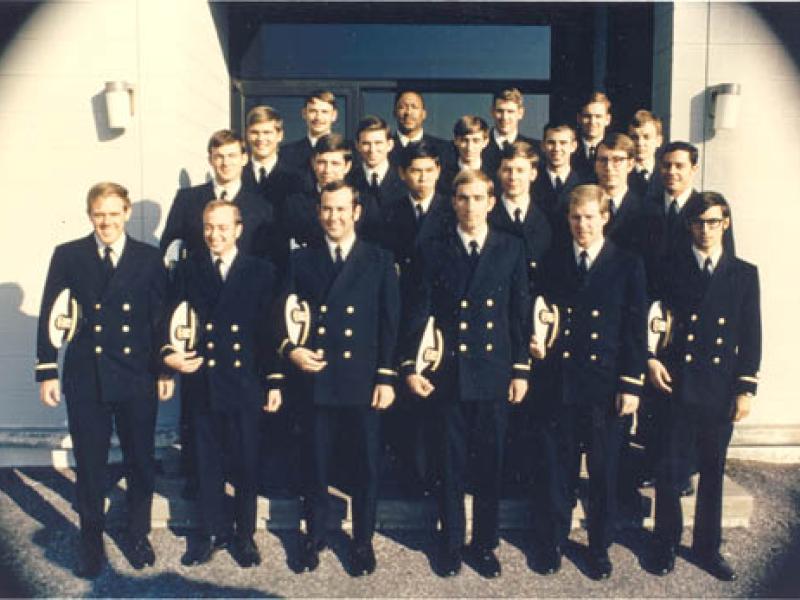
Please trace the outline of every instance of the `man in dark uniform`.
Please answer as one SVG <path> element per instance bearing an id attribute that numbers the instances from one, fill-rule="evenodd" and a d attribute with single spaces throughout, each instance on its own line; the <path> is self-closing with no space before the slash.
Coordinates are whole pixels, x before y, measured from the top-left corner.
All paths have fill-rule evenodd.
<path id="1" fill-rule="evenodd" d="M 481 170 L 494 181 L 496 174 L 496 168 L 494 173 L 488 170 L 482 161 L 482 154 L 489 142 L 489 126 L 482 118 L 475 115 L 464 115 L 455 122 L 453 129 L 453 148 L 455 148 L 456 162 L 444 167 L 439 182 L 439 188 L 445 193 L 451 193 L 453 181 L 460 171 L 469 169 L 474 170 Z"/>
<path id="2" fill-rule="evenodd" d="M 474 475 L 473 524 L 468 556 L 482 577 L 499 577 L 501 568 L 494 551 L 498 543 L 499 498 L 508 403 L 520 403 L 526 395 L 530 365 L 525 343 L 529 335 L 530 307 L 523 244 L 518 238 L 489 228 L 486 219 L 495 202 L 492 181 L 480 171 L 464 171 L 455 178 L 453 204 L 458 223 L 443 236 L 422 242 L 414 268 L 415 290 L 404 313 L 408 334 L 402 348 L 402 372 L 411 391 L 436 406 L 441 436 L 439 451 L 443 466 L 443 483 L 441 497 L 442 542 L 439 569 L 441 576 L 454 576 L 460 571 L 466 525 L 464 507 L 465 488 L 469 472 Z M 437 371 L 427 376 L 416 372 L 414 359 L 428 318 L 432 316 L 444 339 L 443 361 Z M 470 454 L 476 458 L 469 469 Z"/>
<path id="3" fill-rule="evenodd" d="M 368 194 L 374 197 L 380 210 L 383 211 L 385 207 L 390 201 L 406 192 L 406 187 L 399 175 L 395 166 L 390 164 L 388 157 L 394 146 L 390 128 L 382 118 L 370 115 L 361 120 L 358 126 L 356 134 L 356 148 L 360 159 L 359 164 L 351 171 L 349 179 L 360 195 Z"/>
<path id="4" fill-rule="evenodd" d="M 692 548 L 698 563 L 715 577 L 727 581 L 736 580 L 736 573 L 719 551 L 721 543 L 722 491 L 727 449 L 734 424 L 747 416 L 757 388 L 761 355 L 761 323 L 759 281 L 756 267 L 738 258 L 723 245 L 724 232 L 730 227 L 730 207 L 720 193 L 704 192 L 690 199 L 684 208 L 693 241 L 675 254 L 670 265 L 663 300 L 673 316 L 672 341 L 663 352 L 648 361 L 649 378 L 653 385 L 668 397 L 667 417 L 663 421 L 666 444 L 656 481 L 655 550 L 655 571 L 663 575 L 672 572 L 683 526 L 680 492 L 681 482 L 694 448 L 699 477 Z"/>
<path id="5" fill-rule="evenodd" d="M 394 138 L 394 146 L 388 158 L 393 165 L 399 164 L 401 151 L 410 143 L 424 141 L 436 148 L 443 168 L 455 163 L 456 158 L 451 145 L 447 141 L 424 132 L 423 126 L 427 116 L 424 100 L 420 92 L 410 90 L 401 90 L 395 95 L 394 110 L 397 126 Z"/>
<path id="6" fill-rule="evenodd" d="M 577 149 L 572 158 L 572 166 L 579 173 L 586 182 L 593 182 L 595 177 L 594 162 L 596 157 L 597 147 L 606 134 L 607 129 L 611 122 L 611 103 L 608 97 L 603 92 L 595 91 L 590 94 L 582 101 L 577 116 L 577 121 L 579 136 Z"/>
<path id="7" fill-rule="evenodd" d="M 567 248 L 557 248 L 547 260 L 544 297 L 559 308 L 561 319 L 559 335 L 544 365 L 555 372 L 555 385 L 549 396 L 540 394 L 536 401 L 555 404 L 555 427 L 545 429 L 553 438 L 543 441 L 555 463 L 546 484 L 534 486 L 538 562 L 545 573 L 555 573 L 560 567 L 561 551 L 569 533 L 572 508 L 570 486 L 581 445 L 586 449 L 589 475 L 588 517 L 589 567 L 592 579 L 607 579 L 613 569 L 608 554 L 615 527 L 617 468 L 624 415 L 635 412 L 643 385 L 646 356 L 646 298 L 644 269 L 640 258 L 619 248 L 603 236 L 603 229 L 608 220 L 608 205 L 601 189 L 595 185 L 580 185 L 570 193 L 569 220 L 573 243 Z M 532 337 L 531 354 L 537 359 L 545 358 L 545 341 Z"/>
<path id="8" fill-rule="evenodd" d="M 261 558 L 254 542 L 260 439 L 260 417 L 262 409 L 273 412 L 280 406 L 279 384 L 282 376 L 271 368 L 276 359 L 272 350 L 274 339 L 269 330 L 271 309 L 275 295 L 274 269 L 268 261 L 239 252 L 235 243 L 242 233 L 241 217 L 237 205 L 217 199 L 207 204 L 202 214 L 207 251 L 180 263 L 170 296 L 173 309 L 185 300 L 197 316 L 197 348 L 186 352 L 167 344 L 162 348 L 163 364 L 182 374 L 182 394 L 193 406 L 193 427 L 196 434 L 196 462 L 203 467 L 198 470 L 202 524 L 199 536 L 189 538 L 188 550 L 180 561 L 188 567 L 211 561 L 215 551 L 233 544 L 234 555 L 241 566 L 248 567 L 260 564 Z M 235 492 L 234 523 L 230 521 L 225 505 L 225 466 L 231 467 Z M 224 465 L 224 457 L 229 458 L 230 465 Z"/>
<path id="9" fill-rule="evenodd" d="M 494 126 L 490 133 L 490 140 L 482 154 L 482 161 L 485 166 L 485 172 L 494 175 L 499 167 L 504 147 L 517 141 L 524 141 L 532 145 L 536 152 L 540 152 L 540 141 L 519 134 L 519 125 L 524 117 L 525 111 L 522 93 L 516 88 L 508 88 L 495 93 L 492 100 L 491 114 L 494 121 Z"/>
<path id="10" fill-rule="evenodd" d="M 635 165 L 629 176 L 629 187 L 641 197 L 655 195 L 661 186 L 660 176 L 658 170 L 658 156 L 659 150 L 663 143 L 662 123 L 661 119 L 648 110 L 640 109 L 635 112 L 628 127 L 628 135 L 633 140 L 635 147 Z"/>
<path id="11" fill-rule="evenodd" d="M 112 429 L 116 429 L 121 445 L 126 472 L 131 564 L 138 569 L 155 563 L 155 554 L 148 540 L 154 484 L 154 434 L 157 410 L 157 337 L 163 314 L 167 277 L 159 251 L 127 236 L 124 228 L 132 213 L 127 189 L 115 183 L 103 182 L 91 187 L 87 197 L 87 211 L 94 228 L 93 234 L 57 247 L 51 260 L 42 300 L 38 329 L 36 379 L 40 384 L 40 398 L 46 406 L 56 407 L 61 400 L 57 359 L 58 349 L 52 345 L 48 325 L 48 317 L 58 294 L 66 287 L 82 312 L 75 336 L 69 344 L 65 357 L 63 378 L 69 428 L 77 467 L 77 507 L 80 519 L 80 538 L 76 571 L 79 576 L 94 577 L 98 575 L 105 560 L 102 536 L 104 525 L 104 498 L 107 481 L 107 461 Z M 172 395 L 171 381 L 165 379 L 158 382 L 158 394 L 164 400 Z"/>
<path id="12" fill-rule="evenodd" d="M 350 573 L 354 576 L 370 575 L 377 565 L 372 544 L 376 515 L 380 442 L 379 413 L 393 404 L 395 380 L 394 357 L 400 307 L 397 273 L 389 252 L 357 238 L 355 225 L 361 213 L 357 192 L 342 180 L 324 184 L 317 209 L 324 236 L 323 243 L 292 252 L 286 292 L 308 303 L 311 315 L 310 334 L 305 345 L 297 346 L 286 336 L 277 351 L 299 371 L 302 387 L 297 402 L 311 403 L 312 435 L 306 444 L 313 455 L 308 498 L 307 535 L 301 545 L 301 568 L 312 572 L 319 564 L 318 552 L 325 547 L 329 508 L 328 486 L 334 461 L 334 440 L 338 437 L 349 441 L 353 451 L 348 468 L 354 479 L 352 496 L 353 542 L 350 553 Z"/>
<path id="13" fill-rule="evenodd" d="M 294 170 L 300 180 L 303 189 L 314 189 L 314 178 L 310 166 L 310 160 L 314 149 L 320 138 L 331 133 L 333 125 L 337 121 L 338 113 L 336 103 L 336 97 L 333 92 L 326 90 L 315 90 L 306 97 L 301 112 L 302 119 L 306 122 L 307 130 L 306 136 L 298 140 L 285 144 L 282 150 L 282 157 L 287 168 Z"/>

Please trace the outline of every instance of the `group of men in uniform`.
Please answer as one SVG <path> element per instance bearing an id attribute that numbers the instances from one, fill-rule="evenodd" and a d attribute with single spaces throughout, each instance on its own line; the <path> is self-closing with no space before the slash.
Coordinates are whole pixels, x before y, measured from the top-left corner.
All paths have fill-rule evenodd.
<path id="1" fill-rule="evenodd" d="M 170 253 L 178 239 L 178 259 L 168 274 L 159 251 L 129 238 L 123 228 L 132 210 L 126 189 L 114 183 L 99 183 L 89 191 L 86 207 L 95 232 L 55 249 L 42 299 L 36 373 L 43 403 L 60 402 L 57 347 L 68 341 L 62 381 L 77 464 L 78 509 L 81 525 L 77 572 L 94 577 L 103 566 L 103 491 L 110 432 L 116 426 L 127 470 L 131 563 L 139 569 L 156 561 L 147 537 L 153 485 L 153 438 L 157 401 L 173 395 L 175 373 L 181 374 L 182 446 L 203 518 L 182 559 L 185 565 L 204 564 L 226 547 L 244 568 L 262 561 L 254 540 L 263 414 L 292 411 L 299 424 L 289 467 L 304 504 L 306 531 L 299 548 L 297 570 L 313 571 L 326 544 L 330 483 L 342 476 L 352 496 L 353 538 L 348 567 L 354 577 L 376 570 L 373 543 L 383 440 L 422 488 L 439 496 L 441 550 L 436 570 L 443 576 L 456 575 L 465 560 L 486 578 L 502 574 L 497 555 L 500 488 L 507 475 L 531 489 L 535 567 L 544 575 L 558 572 L 571 521 L 582 451 L 588 468 L 588 571 L 596 580 L 610 577 L 618 494 L 631 421 L 638 415 L 651 426 L 647 442 L 657 489 L 653 571 L 672 572 L 682 529 L 680 494 L 692 466 L 700 473 L 693 548 L 699 563 L 720 579 L 736 577 L 720 553 L 721 483 L 733 422 L 746 416 L 756 390 L 761 346 L 758 271 L 734 254 L 730 207 L 720 194 L 693 190 L 698 150 L 684 141 L 664 144 L 660 120 L 647 110 L 637 111 L 625 133 L 611 133 L 611 103 L 600 91 L 587 96 L 573 124 L 548 123 L 539 142 L 518 133 L 525 109 L 521 92 L 512 88 L 494 94 L 491 129 L 479 115 L 457 120 L 452 144 L 424 132 L 425 104 L 421 93 L 403 90 L 395 97 L 396 132 L 379 116 L 361 120 L 353 145 L 331 129 L 337 118 L 336 99 L 328 90 L 309 94 L 302 110 L 308 136 L 284 146 L 282 117 L 272 108 L 258 105 L 247 114 L 245 140 L 228 129 L 212 134 L 207 151 L 214 178 L 206 184 L 179 190 L 167 218 L 160 249 Z M 466 547 L 466 489 L 473 491 L 472 538 Z M 233 514 L 225 506 L 225 480 L 236 487 Z"/>

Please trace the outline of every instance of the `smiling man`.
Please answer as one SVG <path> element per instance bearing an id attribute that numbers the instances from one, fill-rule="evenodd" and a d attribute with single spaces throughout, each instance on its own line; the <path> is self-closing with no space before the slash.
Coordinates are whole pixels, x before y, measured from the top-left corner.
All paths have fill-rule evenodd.
<path id="1" fill-rule="evenodd" d="M 55 407 L 61 402 L 62 388 L 59 382 L 58 351 L 52 344 L 48 329 L 48 318 L 57 294 L 67 287 L 82 313 L 74 338 L 69 344 L 64 361 L 63 378 L 68 422 L 77 468 L 77 509 L 80 519 L 80 534 L 76 574 L 83 577 L 97 577 L 105 561 L 103 542 L 105 493 L 107 484 L 107 462 L 112 430 L 116 429 L 126 466 L 129 546 L 127 554 L 136 570 L 155 563 L 155 554 L 148 540 L 155 473 L 154 436 L 157 408 L 156 335 L 163 316 L 167 277 L 158 250 L 131 238 L 124 232 L 131 215 L 131 204 L 126 188 L 111 181 L 95 184 L 88 192 L 86 209 L 95 232 L 86 237 L 58 246 L 52 257 L 43 295 L 38 328 L 36 379 L 40 384 L 40 399 L 46 406 Z M 165 379 L 158 384 L 160 396 L 165 399 L 172 395 L 172 385 Z"/>
<path id="2" fill-rule="evenodd" d="M 595 174 L 594 169 L 594 163 L 599 143 L 606 136 L 606 130 L 611 122 L 611 102 L 604 92 L 595 91 L 583 99 L 577 115 L 577 122 L 579 137 L 577 150 L 572 158 L 573 167 L 582 174 L 584 180 L 589 181 L 593 180 Z"/>
<path id="3" fill-rule="evenodd" d="M 540 141 L 522 135 L 519 131 L 519 127 L 525 115 L 524 97 L 518 88 L 507 88 L 493 94 L 491 109 L 491 114 L 494 124 L 490 134 L 490 141 L 484 150 L 482 157 L 486 172 L 495 174 L 500 163 L 502 150 L 508 145 L 520 141 L 530 143 L 538 153 L 540 146 Z"/>
<path id="4" fill-rule="evenodd" d="M 387 203 L 405 191 L 404 183 L 399 176 L 397 170 L 389 161 L 389 155 L 395 144 L 389 125 L 382 118 L 370 115 L 366 117 L 359 123 L 356 134 L 356 147 L 360 160 L 360 165 L 352 171 L 350 179 L 360 194 L 369 194 L 375 198 L 379 208 L 383 211 Z"/>
<path id="5" fill-rule="evenodd" d="M 309 169 L 309 162 L 312 152 L 320 138 L 331 133 L 332 128 L 338 117 L 337 102 L 335 94 L 328 90 L 315 90 L 306 97 L 301 112 L 301 116 L 307 127 L 306 135 L 302 138 L 286 144 L 282 150 L 282 157 L 287 167 L 294 170 L 302 179 L 307 179 L 308 183 L 313 183 Z"/>
<path id="6" fill-rule="evenodd" d="M 424 141 L 436 149 L 443 167 L 455 163 L 455 157 L 451 146 L 447 141 L 424 132 L 424 123 L 427 117 L 427 113 L 424 99 L 421 93 L 413 90 L 401 90 L 395 95 L 394 112 L 397 126 L 394 138 L 394 147 L 390 154 L 390 160 L 393 165 L 399 164 L 401 151 L 410 143 Z"/>

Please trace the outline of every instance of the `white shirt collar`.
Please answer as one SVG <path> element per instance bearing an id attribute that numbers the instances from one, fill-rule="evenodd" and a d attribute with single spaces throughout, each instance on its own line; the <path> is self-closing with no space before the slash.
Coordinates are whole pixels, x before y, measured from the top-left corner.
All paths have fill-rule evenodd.
<path id="1" fill-rule="evenodd" d="M 506 143 L 513 144 L 516 140 L 518 136 L 518 132 L 514 132 L 513 136 L 505 136 L 499 133 L 496 128 L 492 128 L 492 133 L 494 141 L 498 148 L 502 149 L 505 142 Z"/>
<path id="2" fill-rule="evenodd" d="M 327 134 L 320 135 L 322 136 L 311 136 L 313 135 L 307 133 L 307 138 L 312 148 L 315 148 L 317 143 L 321 137 L 322 137 Z"/>
<path id="3" fill-rule="evenodd" d="M 462 162 L 462 158 L 458 158 L 458 162 L 457 163 L 459 171 L 470 170 L 480 170 L 482 165 L 480 164 L 481 162 L 479 158 L 478 160 L 478 166 L 476 167 L 469 167 L 466 163 Z"/>
<path id="4" fill-rule="evenodd" d="M 650 159 L 642 163 L 636 163 L 634 166 L 634 170 L 639 173 L 645 170 L 648 172 L 648 179 L 653 175 L 655 167 L 655 159 Z"/>
<path id="5" fill-rule="evenodd" d="M 216 266 L 216 262 L 219 258 L 222 261 L 219 270 L 224 281 L 226 279 L 232 264 L 238 253 L 238 249 L 235 245 L 230 251 L 218 256 L 210 252 L 212 264 Z"/>
<path id="6" fill-rule="evenodd" d="M 553 171 L 549 168 L 546 168 L 546 171 L 550 179 L 552 186 L 555 187 L 556 185 L 556 178 L 560 177 L 563 185 L 566 181 L 570 175 L 571 169 L 567 166 L 566 174 L 562 176 Z"/>
<path id="7" fill-rule="evenodd" d="M 597 257 L 601 251 L 605 241 L 604 237 L 600 237 L 597 241 L 585 249 L 581 247 L 573 240 L 573 249 L 576 262 L 579 264 L 581 252 L 585 250 L 587 253 L 587 267 L 591 268 Z"/>
<path id="8" fill-rule="evenodd" d="M 410 142 L 417 142 L 422 140 L 424 134 L 424 130 L 420 130 L 418 134 L 414 135 L 413 137 L 409 137 L 398 131 L 397 134 L 402 147 L 406 147 Z"/>
<path id="9" fill-rule="evenodd" d="M 721 245 L 713 249 L 711 253 L 706 254 L 699 250 L 696 246 L 692 245 L 692 250 L 700 270 L 705 270 L 705 262 L 707 258 L 711 258 L 711 269 L 712 273 L 716 269 L 722 254 L 723 250 Z"/>
<path id="10" fill-rule="evenodd" d="M 126 245 L 126 235 L 124 232 L 116 241 L 109 245 L 111 249 L 111 253 L 110 257 L 112 264 L 116 267 Z M 97 247 L 98 254 L 101 259 L 104 259 L 105 250 L 106 244 L 100 240 L 95 232 L 94 237 Z"/>
<path id="11" fill-rule="evenodd" d="M 354 245 L 356 240 L 356 236 L 354 232 L 350 237 L 339 241 L 335 242 L 326 236 L 325 238 L 332 260 L 336 261 L 336 247 L 338 246 L 340 249 L 342 260 L 346 260 Z"/>
<path id="12" fill-rule="evenodd" d="M 614 214 L 618 211 L 622 205 L 625 197 L 628 191 L 627 186 L 624 189 L 613 196 L 609 195 L 604 189 L 604 192 L 608 198 L 614 201 Z"/>
<path id="13" fill-rule="evenodd" d="M 423 214 L 427 214 L 435 194 L 435 192 L 425 198 L 418 201 L 409 195 L 408 198 L 411 204 L 412 209 L 416 212 L 416 205 L 421 204 L 422 206 Z"/>
<path id="14" fill-rule="evenodd" d="M 584 153 L 585 158 L 589 159 L 590 153 L 590 149 L 595 147 L 595 151 L 600 142 L 591 143 L 588 139 L 582 137 L 582 142 Z"/>
<path id="15" fill-rule="evenodd" d="M 677 202 L 679 211 L 681 210 L 691 195 L 694 190 L 690 187 L 681 194 L 675 198 L 674 198 Z M 668 212 L 673 198 L 665 189 L 664 194 L 664 202 L 665 212 L 669 213 Z"/>
<path id="16" fill-rule="evenodd" d="M 478 245 L 478 253 L 482 252 L 484 246 L 488 235 L 488 226 L 484 224 L 483 228 L 473 235 L 468 234 L 461 229 L 460 225 L 456 225 L 456 229 L 457 233 L 461 240 L 468 255 L 471 251 L 470 242 L 474 240 Z"/>
<path id="17" fill-rule="evenodd" d="M 251 161 L 252 168 L 255 175 L 256 181 L 258 181 L 260 177 L 260 170 L 262 167 L 265 169 L 267 178 L 269 176 L 276 165 L 278 160 L 277 152 L 275 153 L 264 162 L 260 162 L 253 158 Z"/>
<path id="18" fill-rule="evenodd" d="M 388 171 L 390 166 L 388 160 L 385 160 L 383 163 L 374 168 L 370 168 L 365 165 L 363 167 L 367 183 L 371 185 L 372 178 L 372 174 L 376 173 L 378 177 L 378 184 L 380 185 L 384 179 Z"/>
<path id="19" fill-rule="evenodd" d="M 239 193 L 241 186 L 241 179 L 236 179 L 224 185 L 219 184 L 215 179 L 213 183 L 215 198 L 220 199 L 223 189 L 226 193 L 226 201 L 233 201 Z"/>
<path id="20" fill-rule="evenodd" d="M 516 209 L 521 209 L 521 219 L 524 221 L 528 211 L 530 203 L 530 196 L 526 195 L 513 202 L 504 195 L 502 197 L 502 201 L 512 221 L 514 221 L 514 214 Z"/>

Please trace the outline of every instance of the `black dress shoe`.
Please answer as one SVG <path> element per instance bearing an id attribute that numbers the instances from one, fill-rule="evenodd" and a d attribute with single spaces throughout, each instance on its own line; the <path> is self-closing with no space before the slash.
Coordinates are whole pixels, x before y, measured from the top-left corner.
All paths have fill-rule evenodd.
<path id="1" fill-rule="evenodd" d="M 439 569 L 441 577 L 451 577 L 460 573 L 463 561 L 460 549 L 452 549 L 442 548 L 439 559 Z"/>
<path id="2" fill-rule="evenodd" d="M 242 568 L 247 568 L 261 564 L 261 557 L 258 549 L 252 537 L 250 536 L 237 536 L 234 541 L 234 555 L 237 562 Z"/>
<path id="3" fill-rule="evenodd" d="M 474 561 L 474 567 L 478 574 L 485 578 L 498 578 L 501 574 L 501 566 L 493 550 L 487 547 L 478 545 L 471 545 L 469 549 L 472 561 Z"/>
<path id="4" fill-rule="evenodd" d="M 352 549 L 350 556 L 350 574 L 354 577 L 358 577 L 372 574 L 376 568 L 376 560 L 373 548 L 370 542 L 365 544 L 355 544 Z"/>
<path id="5" fill-rule="evenodd" d="M 131 564 L 136 570 L 140 570 L 147 566 L 153 566 L 155 562 L 155 553 L 146 535 L 134 540 L 131 546 L 129 554 L 129 559 Z"/>
<path id="6" fill-rule="evenodd" d="M 299 551 L 299 559 L 297 567 L 297 572 L 312 572 L 318 568 L 319 564 L 319 554 L 326 546 L 325 542 L 320 540 L 315 541 L 307 537 L 301 541 Z"/>
<path id="7" fill-rule="evenodd" d="M 613 570 L 612 564 L 606 551 L 601 553 L 590 553 L 589 558 L 589 574 L 591 578 L 598 581 L 607 579 L 610 577 Z"/>
<path id="8" fill-rule="evenodd" d="M 561 567 L 562 553 L 560 547 L 556 546 L 555 547 L 544 549 L 537 552 L 535 558 L 535 566 L 537 571 L 544 575 L 552 575 L 558 573 Z"/>
<path id="9" fill-rule="evenodd" d="M 181 559 L 181 563 L 185 566 L 196 566 L 210 562 L 216 552 L 230 546 L 230 536 L 217 536 L 213 537 L 207 536 L 201 536 L 194 538 L 189 538 L 187 545 L 187 550 Z"/>
<path id="10" fill-rule="evenodd" d="M 102 533 L 98 535 L 82 535 L 78 544 L 78 550 L 77 563 L 74 570 L 75 575 L 84 578 L 94 578 L 99 575 L 106 561 L 106 557 L 102 539 Z"/>
<path id="11" fill-rule="evenodd" d="M 675 567 L 676 551 L 673 545 L 661 542 L 656 544 L 653 554 L 653 572 L 657 575 L 663 576 L 672 572 Z"/>
<path id="12" fill-rule="evenodd" d="M 698 555 L 698 561 L 701 567 L 714 577 L 722 581 L 736 581 L 737 575 L 733 568 L 720 553 L 716 552 L 706 556 Z"/>

